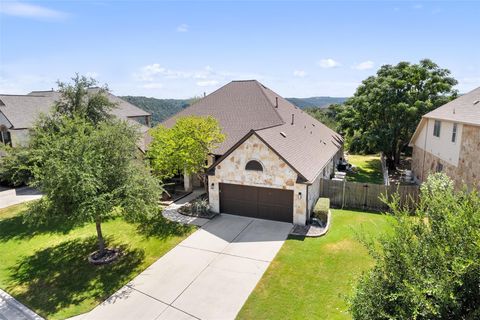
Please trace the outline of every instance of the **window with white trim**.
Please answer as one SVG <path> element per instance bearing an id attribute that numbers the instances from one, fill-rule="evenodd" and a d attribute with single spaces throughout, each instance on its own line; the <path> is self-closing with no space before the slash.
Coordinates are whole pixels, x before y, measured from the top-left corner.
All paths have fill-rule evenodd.
<path id="1" fill-rule="evenodd" d="M 454 144 L 456 142 L 457 132 L 457 123 L 453 123 L 452 136 L 451 140 Z"/>
<path id="2" fill-rule="evenodd" d="M 433 135 L 436 137 L 440 137 L 441 125 L 441 121 L 437 120 L 435 120 L 434 125 Z"/>

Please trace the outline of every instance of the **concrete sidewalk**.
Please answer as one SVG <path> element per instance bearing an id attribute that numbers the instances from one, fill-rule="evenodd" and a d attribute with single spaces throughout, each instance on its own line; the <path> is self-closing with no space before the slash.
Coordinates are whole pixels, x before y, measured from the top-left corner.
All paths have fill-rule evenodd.
<path id="1" fill-rule="evenodd" d="M 0 289 L 0 319 L 5 320 L 43 320 L 43 318 L 39 316 L 4 291 Z"/>
<path id="2" fill-rule="evenodd" d="M 79 320 L 96 319 L 156 320 L 167 319 L 234 319 L 248 297 L 283 244 L 293 225 L 286 223 L 223 214 L 210 221 L 157 261 L 124 287 L 89 313 L 74 318 Z"/>
<path id="3" fill-rule="evenodd" d="M 8 189 L 0 191 L 0 209 L 8 207 L 14 205 L 29 201 L 39 199 L 42 197 L 41 193 L 35 189 L 28 187 L 21 187 L 23 188 Z"/>

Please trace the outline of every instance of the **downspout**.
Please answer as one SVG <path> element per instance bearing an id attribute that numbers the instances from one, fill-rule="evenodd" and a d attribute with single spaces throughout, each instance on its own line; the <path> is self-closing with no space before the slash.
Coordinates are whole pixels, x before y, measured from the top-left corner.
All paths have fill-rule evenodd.
<path id="1" fill-rule="evenodd" d="M 427 150 L 426 149 L 427 142 L 428 130 L 429 120 L 427 117 L 427 121 L 425 133 L 424 150 L 422 165 L 421 180 L 423 184 L 424 178 L 424 170 L 426 154 Z"/>

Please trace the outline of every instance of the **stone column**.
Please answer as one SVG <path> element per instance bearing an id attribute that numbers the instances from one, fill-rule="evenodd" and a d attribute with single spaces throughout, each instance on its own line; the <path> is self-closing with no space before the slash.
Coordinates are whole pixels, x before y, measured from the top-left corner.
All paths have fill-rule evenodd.
<path id="1" fill-rule="evenodd" d="M 185 191 L 192 191 L 193 189 L 193 180 L 191 175 L 184 172 L 184 187 Z"/>

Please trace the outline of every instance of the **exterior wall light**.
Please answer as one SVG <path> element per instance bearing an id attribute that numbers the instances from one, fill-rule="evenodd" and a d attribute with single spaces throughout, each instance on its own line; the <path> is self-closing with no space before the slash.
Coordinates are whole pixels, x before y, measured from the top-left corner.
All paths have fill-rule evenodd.
<path id="1" fill-rule="evenodd" d="M 302 192 L 299 192 L 298 195 L 298 199 L 302 199 Z"/>
<path id="2" fill-rule="evenodd" d="M 211 183 L 211 189 L 213 190 L 215 185 L 213 184 L 215 183 Z"/>

